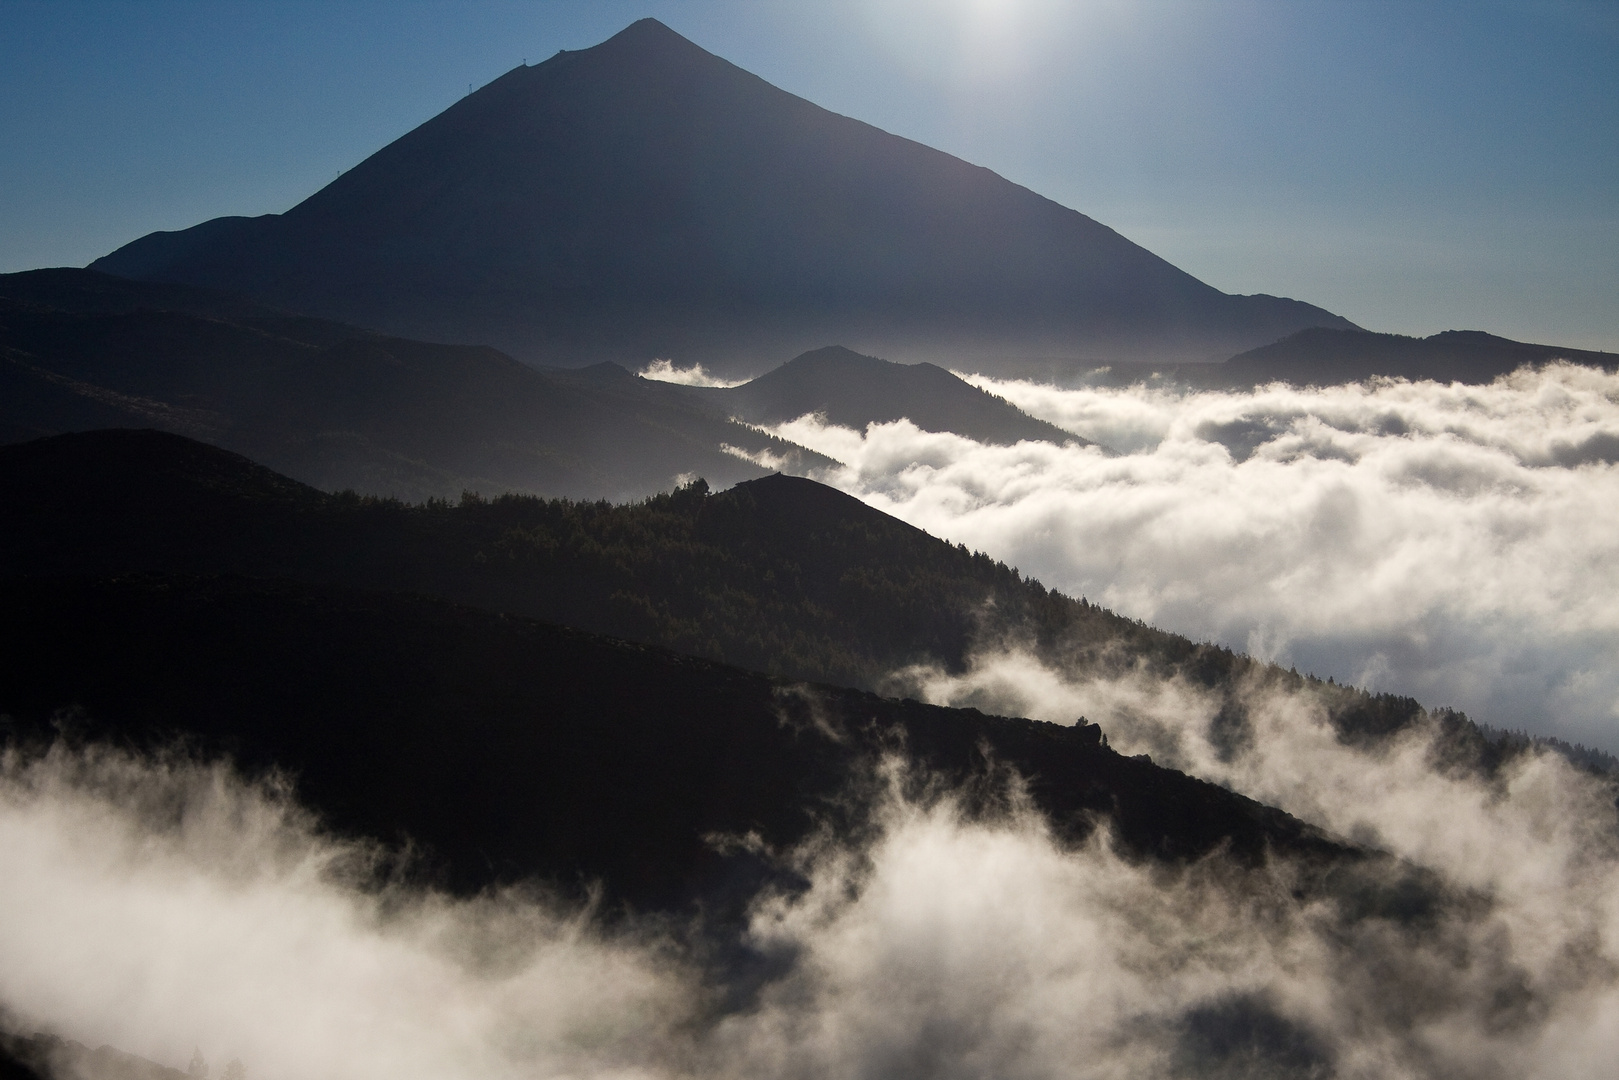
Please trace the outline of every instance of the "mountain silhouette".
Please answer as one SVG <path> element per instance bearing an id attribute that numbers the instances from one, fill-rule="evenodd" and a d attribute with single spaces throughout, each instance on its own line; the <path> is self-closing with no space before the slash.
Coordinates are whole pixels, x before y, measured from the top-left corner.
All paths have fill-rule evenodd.
<path id="1" fill-rule="evenodd" d="M 1309 326 L 1351 327 L 1344 319 L 1295 300 L 1222 294 L 1095 221 L 965 161 L 818 107 L 712 55 L 654 20 L 644 19 L 596 47 L 514 69 L 392 143 L 283 215 L 216 219 L 183 231 L 145 236 L 92 264 L 116 275 L 224 288 L 279 307 L 429 340 L 494 345 L 528 362 L 570 366 L 607 359 L 637 366 L 655 357 L 702 362 L 720 371 L 753 373 L 831 340 L 900 360 L 930 359 L 993 371 L 997 358 L 1021 356 L 1213 362 Z"/>
<path id="2" fill-rule="evenodd" d="M 1425 338 L 1353 329 L 1311 327 L 1217 363 L 1118 363 L 1074 371 L 1059 370 L 1049 363 L 1027 363 L 1020 373 L 1025 377 L 1075 385 L 1122 387 L 1167 382 L 1198 388 L 1251 389 L 1274 381 L 1299 386 L 1338 386 L 1380 377 L 1481 385 L 1526 366 L 1535 367 L 1558 361 L 1610 371 L 1619 370 L 1619 354 L 1516 341 L 1480 331 L 1448 330 Z"/>
<path id="3" fill-rule="evenodd" d="M 1562 360 L 1612 371 L 1619 367 L 1619 354 L 1519 342 L 1478 331 L 1447 331 L 1424 338 L 1316 326 L 1233 357 L 1220 366 L 1219 379 L 1225 385 L 1251 385 L 1278 380 L 1299 384 L 1334 385 L 1380 376 L 1476 384 L 1487 383 L 1520 367 Z"/>
<path id="4" fill-rule="evenodd" d="M 893 668 L 932 659 L 960 667 L 974 635 L 997 616 L 1056 624 L 1096 639 L 1129 639 L 1134 654 L 1153 649 L 1152 635 L 1128 620 L 1055 596 L 986 557 L 969 553 L 815 481 L 776 474 L 710 496 L 697 484 L 640 504 L 621 506 L 513 497 L 417 507 L 320 492 L 230 452 L 162 431 L 111 430 L 68 434 L 0 448 L 0 503 L 11 510 L 0 522 L 0 576 L 114 576 L 135 573 L 246 574 L 375 589 L 420 591 L 502 612 L 537 617 L 791 676 L 874 688 Z M 1073 608 L 1039 619 L 1040 607 Z"/>
<path id="5" fill-rule="evenodd" d="M 1083 441 L 930 364 L 899 365 L 833 346 L 808 353 L 738 388 L 689 387 L 640 378 L 611 361 L 580 368 L 533 368 L 487 347 L 447 346 L 391 337 L 331 320 L 293 315 L 221 290 L 127 279 L 90 270 L 61 268 L 0 275 L 0 444 L 73 431 L 152 426 L 236 450 L 315 486 L 411 499 L 456 498 L 464 490 L 614 498 L 645 497 L 698 473 L 723 486 L 766 474 L 763 462 L 799 470 L 833 465 L 830 459 L 752 428 L 815 413 L 854 428 L 908 417 L 926 431 L 951 431 L 988 443 Z"/>
<path id="6" fill-rule="evenodd" d="M 864 431 L 869 424 L 908 419 L 924 431 L 957 433 L 987 444 L 1010 445 L 1023 440 L 1086 445 L 1088 441 L 1023 412 L 1005 400 L 974 387 L 948 371 L 931 363 L 903 365 L 859 354 L 839 345 L 811 351 L 742 385 L 728 388 L 693 388 L 692 393 L 712 401 L 737 418 L 760 425 L 776 424 L 810 414 L 822 414 L 828 422 Z"/>

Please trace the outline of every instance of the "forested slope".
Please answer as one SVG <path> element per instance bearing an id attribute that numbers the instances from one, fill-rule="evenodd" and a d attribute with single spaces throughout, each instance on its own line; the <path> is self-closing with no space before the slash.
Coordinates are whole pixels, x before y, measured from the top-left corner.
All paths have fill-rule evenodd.
<path id="1" fill-rule="evenodd" d="M 14 510 L 0 522 L 0 575 L 101 577 L 129 573 L 243 574 L 435 595 L 497 611 L 532 616 L 785 676 L 880 690 L 905 665 L 930 662 L 959 671 L 976 647 L 1013 640 L 1053 663 L 1103 674 L 1139 669 L 1188 679 L 1226 694 L 1223 735 L 1238 744 L 1248 728 L 1240 684 L 1304 685 L 1305 677 L 1160 630 L 1048 589 L 985 555 L 949 544 L 813 481 L 776 475 L 713 494 L 701 482 L 630 505 L 507 496 L 412 504 L 318 492 L 232 454 L 164 433 L 113 431 L 71 435 L 0 449 L 0 501 Z M 1412 700 L 1315 682 L 1316 690 L 1345 738 L 1376 740 L 1426 715 Z M 1448 715 L 1443 721 L 1477 753 L 1483 742 L 1465 719 Z"/>

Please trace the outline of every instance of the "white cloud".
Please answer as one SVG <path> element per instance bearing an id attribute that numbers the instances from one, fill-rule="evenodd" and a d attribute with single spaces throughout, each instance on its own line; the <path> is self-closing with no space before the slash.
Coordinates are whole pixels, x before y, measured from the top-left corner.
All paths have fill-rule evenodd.
<path id="1" fill-rule="evenodd" d="M 690 386 L 729 388 L 739 385 L 748 380 L 726 380 L 709 372 L 698 362 L 687 368 L 677 368 L 671 360 L 660 358 L 652 361 L 636 374 L 645 379 Z"/>
<path id="2" fill-rule="evenodd" d="M 1235 867 L 1219 856 L 1178 870 L 1120 859 L 1101 835 L 1075 850 L 1059 844 L 1016 792 L 1000 818 L 970 821 L 948 794 L 923 804 L 901 798 L 902 764 L 885 763 L 869 843 L 819 835 L 791 854 L 810 884 L 806 893 L 756 897 L 746 940 L 780 964 L 752 1004 L 723 1014 L 695 964 L 659 933 L 630 924 L 609 933 L 587 910 L 569 910 L 530 890 L 459 901 L 427 891 L 365 885 L 365 850 L 329 839 L 279 791 L 244 784 L 223 767 L 58 749 L 45 760 L 10 756 L 0 777 L 0 1013 L 23 1031 L 42 1024 L 93 1046 L 106 1042 L 181 1066 L 195 1044 L 214 1062 L 239 1057 L 256 1080 L 392 1077 L 1139 1077 L 1200 1074 L 1269 1076 L 1578 1078 L 1606 1076 L 1619 1019 L 1619 880 L 1605 795 L 1554 759 L 1530 759 L 1497 786 L 1440 777 L 1402 748 L 1381 761 L 1361 758 L 1359 778 L 1330 772 L 1295 698 L 1255 701 L 1288 736 L 1276 744 L 1319 780 L 1314 798 L 1332 814 L 1375 792 L 1363 807 L 1398 850 L 1445 877 L 1425 913 L 1365 914 L 1357 889 L 1294 888 L 1312 872 L 1279 858 L 1260 870 Z M 1357 873 L 1375 891 L 1400 869 L 1372 864 Z"/>
<path id="3" fill-rule="evenodd" d="M 1038 416 L 1124 454 L 1038 443 L 996 448 L 899 422 L 851 432 L 805 417 L 771 430 L 849 464 L 816 476 L 939 536 L 984 550 L 1058 589 L 1195 638 L 1213 640 L 1300 668 L 1464 709 L 1476 718 L 1619 749 L 1619 558 L 1613 558 L 1619 507 L 1619 376 L 1562 364 L 1476 387 L 1395 381 L 1311 391 L 1272 386 L 1251 392 L 1185 392 L 1148 388 L 1071 390 L 975 377 L 970 380 Z"/>
<path id="4" fill-rule="evenodd" d="M 212 1062 L 244 1061 L 255 1080 L 631 1075 L 639 1040 L 654 1037 L 690 1009 L 687 983 L 676 980 L 654 944 L 609 938 L 582 913 L 515 891 L 460 902 L 431 892 L 366 889 L 367 850 L 320 836 L 312 818 L 275 789 L 246 787 L 225 768 L 178 760 L 154 763 L 103 750 L 77 755 L 59 748 L 39 762 L 8 753 L 0 786 L 0 1002 L 24 1031 L 43 1026 L 93 1047 L 104 1043 L 181 1068 L 196 1046 Z"/>

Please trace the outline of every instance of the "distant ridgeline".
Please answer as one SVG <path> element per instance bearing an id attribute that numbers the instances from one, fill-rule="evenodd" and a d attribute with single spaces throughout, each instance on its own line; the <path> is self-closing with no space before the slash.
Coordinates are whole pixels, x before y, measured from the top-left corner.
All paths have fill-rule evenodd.
<path id="1" fill-rule="evenodd" d="M 1376 741 L 1417 723 L 1438 722 L 1450 735 L 1447 752 L 1492 768 L 1499 756 L 1464 716 L 1426 713 L 1416 701 L 1318 682 L 1209 644 L 1199 644 L 1046 589 L 1002 564 L 940 540 L 813 481 L 775 475 L 713 495 L 701 481 L 631 506 L 506 496 L 420 504 L 320 493 L 229 453 L 163 433 L 113 431 L 64 436 L 0 449 L 0 503 L 14 510 L 0 524 L 0 576 L 103 578 L 134 573 L 239 574 L 430 594 L 495 611 L 532 616 L 785 676 L 883 690 L 895 671 L 919 663 L 960 671 L 979 641 L 1017 640 L 1051 663 L 1115 675 L 1143 664 L 1158 675 L 1178 675 L 1225 694 L 1218 732 L 1236 750 L 1252 735 L 1238 684 L 1312 685 L 1345 741 Z"/>
<path id="2" fill-rule="evenodd" d="M 1023 440 L 1090 445 L 1085 439 L 1022 412 L 1007 401 L 968 384 L 950 372 L 931 363 L 901 365 L 862 355 L 843 347 L 831 346 L 808 352 L 740 386 L 725 388 L 690 388 L 689 393 L 729 415 L 751 423 L 770 426 L 815 413 L 830 423 L 863 431 L 869 424 L 908 420 L 924 431 L 953 432 L 989 445 L 1011 445 Z"/>
<path id="3" fill-rule="evenodd" d="M 699 474 L 721 487 L 766 475 L 773 467 L 801 473 L 837 463 L 759 429 L 811 413 L 856 430 L 904 418 L 927 431 L 951 432 L 991 445 L 1030 440 L 1087 445 L 1085 440 L 1023 412 L 933 364 L 901 365 L 833 346 L 810 351 L 743 385 L 723 389 L 644 380 L 609 362 L 582 369 L 534 369 L 490 348 L 413 342 L 330 321 L 276 311 L 238 296 L 190 286 L 132 281 L 88 270 L 59 269 L 0 275 L 0 444 L 71 431 L 152 426 L 228 448 L 319 488 L 391 495 L 413 502 L 482 490 L 621 500 L 646 497 Z M 1247 385 L 1285 376 L 1298 383 L 1363 377 L 1367 371 L 1484 381 L 1518 365 L 1562 357 L 1613 368 L 1619 357 L 1508 343 L 1478 335 L 1441 335 L 1450 351 L 1432 352 L 1431 343 L 1354 331 L 1312 330 L 1226 364 L 1154 367 L 1119 365 L 1089 380 L 1125 384 L 1157 375 L 1200 386 Z M 1388 341 L 1419 358 L 1399 363 L 1356 351 Z"/>
<path id="4" fill-rule="evenodd" d="M 92 271 L 63 269 L 0 275 L 0 444 L 75 430 L 153 426 L 232 449 L 318 488 L 392 494 L 412 501 L 456 496 L 463 490 L 516 491 L 590 498 L 633 499 L 671 488 L 680 476 L 702 475 L 723 486 L 768 474 L 761 461 L 797 472 L 836 463 L 756 428 L 812 413 L 862 431 L 869 423 L 909 419 L 925 430 L 950 431 L 994 445 L 1025 439 L 1085 443 L 930 364 L 899 365 L 831 346 L 808 353 L 743 386 L 720 389 L 648 381 L 608 362 L 584 369 L 535 369 L 488 348 L 439 345 L 390 337 L 343 324 L 275 311 L 231 294 L 184 286 L 131 281 Z"/>
<path id="5" fill-rule="evenodd" d="M 1166 379 L 1198 387 L 1244 389 L 1273 382 L 1320 386 L 1343 385 L 1380 377 L 1482 385 L 1518 369 L 1562 361 L 1612 372 L 1619 371 L 1619 354 L 1519 342 L 1476 331 L 1448 331 L 1423 338 L 1317 326 L 1214 364 L 1115 364 L 1066 381 L 1123 387 L 1154 379 Z M 1031 369 L 1026 373 L 1054 377 L 1056 373 Z"/>
<path id="6" fill-rule="evenodd" d="M 585 497 L 631 498 L 669 488 L 680 473 L 700 473 L 724 484 L 767 474 L 767 469 L 723 448 L 729 446 L 801 468 L 831 463 L 818 454 L 771 437 L 667 386 L 642 380 L 617 367 L 541 371 L 486 347 L 441 345 L 390 337 L 339 323 L 293 315 L 212 290 L 130 281 L 91 271 L 63 269 L 0 276 L 0 443 L 96 427 L 157 427 L 228 447 L 320 488 L 389 492 L 413 500 L 457 494 L 464 489 L 536 491 Z"/>
<path id="7" fill-rule="evenodd" d="M 491 349 L 405 340 L 330 321 L 279 312 L 238 296 L 189 286 L 131 281 L 87 270 L 60 269 L 0 275 L 0 444 L 75 430 L 152 426 L 227 447 L 319 488 L 387 494 L 414 501 L 480 490 L 624 500 L 670 489 L 683 476 L 703 475 L 720 487 L 768 474 L 768 466 L 802 472 L 835 465 L 830 459 L 759 429 L 811 413 L 856 430 L 904 418 L 928 431 L 952 432 L 991 445 L 1031 440 L 1086 445 L 1086 440 L 1039 420 L 933 364 L 899 365 L 834 346 L 808 352 L 743 385 L 726 388 L 686 386 L 641 379 L 610 362 L 583 369 L 534 369 Z M 1482 382 L 1518 365 L 1559 357 L 1613 368 L 1619 357 L 1443 334 L 1450 350 L 1400 363 L 1355 351 L 1390 339 L 1408 352 L 1429 342 L 1349 331 L 1314 330 L 1225 364 L 1159 368 L 1119 365 L 1089 380 L 1125 384 L 1157 375 L 1201 386 L 1248 385 L 1278 377 L 1299 383 L 1363 377 L 1367 371 Z"/>

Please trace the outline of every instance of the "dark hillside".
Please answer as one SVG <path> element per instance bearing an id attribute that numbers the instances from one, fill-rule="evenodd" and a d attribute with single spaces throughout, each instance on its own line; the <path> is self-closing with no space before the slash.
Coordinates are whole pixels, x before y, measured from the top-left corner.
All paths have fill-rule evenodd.
<path id="1" fill-rule="evenodd" d="M 215 289 L 173 283 L 137 280 L 86 269 L 55 267 L 0 275 L 0 297 L 20 305 L 87 315 L 126 314 L 138 311 L 165 311 L 236 322 L 254 319 L 286 318 L 289 314 L 239 295 Z M 353 327 L 344 327 L 350 336 L 364 332 Z"/>
<path id="2" fill-rule="evenodd" d="M 946 543 L 814 481 L 776 475 L 712 495 L 700 483 L 636 504 L 619 506 L 511 496 L 417 506 L 314 492 L 220 451 L 158 432 L 96 432 L 0 448 L 0 503 L 14 511 L 0 519 L 0 577 L 101 576 L 142 572 L 247 574 L 436 595 L 492 610 L 542 618 L 790 677 L 882 690 L 893 671 L 919 661 L 960 668 L 975 643 L 1013 637 L 1056 663 L 1118 673 L 1140 665 L 1227 690 L 1233 703 L 1221 722 L 1235 745 L 1247 729 L 1236 687 L 1245 678 L 1304 681 L 1223 648 L 1193 642 L 1051 591 L 986 556 Z M 1345 738 L 1380 738 L 1426 715 L 1417 702 L 1316 683 Z"/>
<path id="3" fill-rule="evenodd" d="M 134 426 L 163 426 L 171 430 L 182 430 L 185 425 L 162 403 L 123 395 L 55 373 L 38 365 L 31 356 L 0 344 L 0 445 L 25 441 L 63 432 Z"/>
<path id="4" fill-rule="evenodd" d="M 298 479 L 329 490 L 346 488 L 417 498 L 456 496 L 465 489 L 627 498 L 669 488 L 680 475 L 701 472 L 724 484 L 762 475 L 766 470 L 721 448 L 729 445 L 811 465 L 826 459 L 718 416 L 669 387 L 623 375 L 630 388 L 528 367 L 490 348 L 433 344 L 390 337 L 328 321 L 283 315 L 207 290 L 129 282 L 88 271 L 63 270 L 0 277 L 0 401 L 0 442 L 105 427 L 158 427 L 242 452 Z"/>
<path id="5" fill-rule="evenodd" d="M 925 431 L 957 433 L 987 444 L 1010 445 L 1022 440 L 1086 444 L 1086 440 L 1030 416 L 1004 400 L 968 384 L 950 372 L 930 363 L 902 365 L 863 355 L 835 345 L 804 354 L 740 387 L 694 390 L 739 418 L 756 424 L 777 424 L 811 413 L 823 413 L 829 422 L 863 431 L 869 424 L 907 418 Z"/>
<path id="6" fill-rule="evenodd" d="M 629 506 L 512 496 L 420 505 L 323 494 L 285 480 L 241 458 L 164 433 L 107 430 L 0 448 L 0 499 L 18 511 L 0 524 L 0 566 L 11 575 L 107 574 L 150 571 L 258 574 L 390 589 L 409 589 L 655 643 L 768 671 L 874 688 L 895 668 L 930 659 L 958 667 L 976 638 L 1014 627 L 1053 647 L 1128 642 L 1132 652 L 1187 657 L 1198 650 L 1190 643 L 1044 589 L 996 561 L 941 541 L 813 480 L 775 475 L 712 495 L 700 484 Z"/>
<path id="7" fill-rule="evenodd" d="M 91 270 L 62 267 L 0 275 L 0 300 L 10 301 L 2 307 L 87 315 L 127 315 L 139 312 L 168 312 L 230 323 L 308 345 L 322 347 L 355 338 L 379 338 L 387 336 L 341 322 L 301 315 L 265 306 L 240 295 L 203 287 L 130 279 Z"/>
<path id="8" fill-rule="evenodd" d="M 1060 727 L 785 681 L 656 649 L 419 598 L 234 578 L 147 577 L 99 582 L 0 582 L 0 706 L 24 739 L 69 708 L 69 736 L 159 749 L 184 736 L 202 753 L 228 752 L 250 773 L 277 766 L 296 776 L 299 794 L 344 832 L 425 844 L 430 864 L 461 890 L 536 875 L 576 888 L 592 878 L 607 882 L 610 899 L 659 908 L 754 888 L 771 867 L 756 855 L 722 854 L 708 837 L 756 832 L 772 846 L 791 844 L 823 817 L 857 828 L 859 810 L 841 798 L 857 792 L 878 754 L 899 747 L 927 772 L 968 788 L 987 755 L 1031 778 L 1031 794 L 1062 837 L 1076 842 L 1106 819 L 1127 851 L 1174 862 L 1222 850 L 1253 866 L 1275 853 L 1333 862 L 1358 855 L 1286 815 L 1211 784 L 1107 750 L 1095 726 Z M 999 805 L 993 787 L 981 787 L 981 812 Z"/>
<path id="9" fill-rule="evenodd" d="M 0 1032 L 0 1080 L 148 1080 L 194 1080 L 189 1074 L 119 1050 L 109 1045 L 103 1045 L 93 1050 L 86 1045 L 54 1035 L 41 1033 L 26 1038 Z"/>

